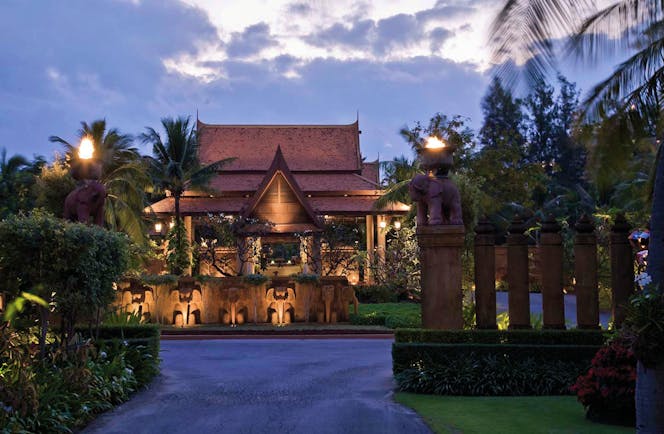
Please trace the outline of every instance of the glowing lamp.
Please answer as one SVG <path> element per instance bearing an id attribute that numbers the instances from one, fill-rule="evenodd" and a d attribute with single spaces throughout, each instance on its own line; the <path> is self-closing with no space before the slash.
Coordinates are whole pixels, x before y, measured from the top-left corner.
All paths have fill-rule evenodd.
<path id="1" fill-rule="evenodd" d="M 381 229 L 385 229 L 387 225 L 386 223 L 387 222 L 383 220 L 379 222 L 379 226 Z"/>
<path id="2" fill-rule="evenodd" d="M 443 179 L 447 177 L 449 170 L 452 166 L 453 162 L 453 152 L 455 151 L 456 147 L 447 143 L 438 137 L 430 136 L 425 140 L 424 145 L 421 149 L 419 156 L 422 167 L 428 171 L 435 172 L 436 177 Z"/>
<path id="3" fill-rule="evenodd" d="M 156 222 L 154 226 L 155 232 L 160 233 L 161 233 L 162 229 L 162 223 L 160 222 Z"/>
<path id="4" fill-rule="evenodd" d="M 173 221 L 172 220 L 169 224 L 169 228 L 171 229 L 175 226 L 175 222 Z"/>
<path id="5" fill-rule="evenodd" d="M 92 140 L 88 137 L 84 137 L 81 141 L 79 148 L 78 153 L 80 159 L 88 160 L 93 158 L 94 152 L 94 146 Z"/>
<path id="6" fill-rule="evenodd" d="M 401 227 L 401 222 L 397 220 L 397 221 L 394 222 L 394 226 L 396 230 L 399 230 Z"/>

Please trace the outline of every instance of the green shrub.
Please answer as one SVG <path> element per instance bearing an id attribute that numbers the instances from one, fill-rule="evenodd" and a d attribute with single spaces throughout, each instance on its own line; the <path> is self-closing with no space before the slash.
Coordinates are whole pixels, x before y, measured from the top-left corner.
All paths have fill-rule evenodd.
<path id="1" fill-rule="evenodd" d="M 397 302 L 397 293 L 394 288 L 388 285 L 364 285 L 355 287 L 357 297 L 360 303 L 366 303 L 370 304 L 379 303 L 392 303 Z"/>
<path id="2" fill-rule="evenodd" d="M 402 343 L 398 342 L 393 345 L 392 353 L 395 378 L 401 391 L 451 395 L 476 395 L 483 396 L 506 395 L 534 395 L 569 394 L 571 386 L 579 375 L 586 370 L 599 346 L 587 345 L 543 345 L 487 344 L 467 343 L 459 344 L 421 343 Z"/>
<path id="3" fill-rule="evenodd" d="M 421 327 L 421 313 L 419 304 L 411 303 L 384 303 L 380 304 L 361 304 L 359 308 L 359 315 L 350 314 L 350 323 L 358 325 L 379 325 L 391 328 L 417 327 Z"/>
<path id="4" fill-rule="evenodd" d="M 395 331 L 395 343 L 432 343 L 453 344 L 457 343 L 492 344 L 541 345 L 584 345 L 600 347 L 606 340 L 608 335 L 600 331 L 575 329 L 569 330 L 454 330 L 404 329 L 403 329 Z"/>

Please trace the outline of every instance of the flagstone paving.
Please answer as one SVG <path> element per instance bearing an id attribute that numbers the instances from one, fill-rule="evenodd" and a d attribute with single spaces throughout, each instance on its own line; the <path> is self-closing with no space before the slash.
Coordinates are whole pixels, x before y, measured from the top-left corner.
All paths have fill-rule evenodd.
<path id="1" fill-rule="evenodd" d="M 392 401 L 391 339 L 267 339 L 263 340 L 210 340 L 162 341 L 162 373 L 149 388 L 113 411 L 101 416 L 86 428 L 85 433 L 271 433 L 403 433 L 414 434 L 431 432 L 414 412 Z"/>

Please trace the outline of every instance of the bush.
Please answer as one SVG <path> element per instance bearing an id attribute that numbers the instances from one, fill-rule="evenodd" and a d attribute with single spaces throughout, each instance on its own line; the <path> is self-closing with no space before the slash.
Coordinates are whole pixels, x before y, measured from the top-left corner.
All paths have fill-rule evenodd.
<path id="1" fill-rule="evenodd" d="M 138 336 L 124 340 L 116 338 L 118 328 L 101 328 L 100 335 L 115 337 L 92 345 L 89 340 L 78 340 L 71 348 L 56 347 L 50 348 L 45 357 L 40 358 L 34 345 L 29 345 L 30 336 L 10 330 L 5 326 L 0 332 L 0 386 L 0 429 L 4 432 L 69 432 L 86 424 L 98 413 L 108 410 L 114 405 L 126 401 L 132 393 L 152 378 L 158 366 L 158 329 L 154 327 L 131 327 L 126 329 L 128 336 Z"/>
<path id="2" fill-rule="evenodd" d="M 366 303 L 370 304 L 381 303 L 390 303 L 397 302 L 397 295 L 395 289 L 388 285 L 365 285 L 355 287 L 357 297 L 360 303 Z"/>
<path id="3" fill-rule="evenodd" d="M 579 377 L 570 390 L 576 393 L 579 401 L 586 408 L 586 416 L 593 421 L 633 426 L 635 422 L 635 394 L 636 372 L 636 357 L 629 347 L 628 343 L 621 339 L 613 339 L 608 346 L 600 349 L 592 360 L 591 367 L 586 374 Z"/>
<path id="4" fill-rule="evenodd" d="M 543 345 L 583 345 L 600 347 L 606 340 L 607 336 L 600 331 L 588 330 L 513 330 L 440 330 L 418 329 L 400 329 L 395 332 L 395 343 L 434 343 L 453 344 L 458 343 L 491 344 Z"/>
<path id="5" fill-rule="evenodd" d="M 376 325 L 385 326 L 390 328 L 421 327 L 421 318 L 420 305 L 413 303 L 383 303 L 381 304 L 361 304 L 359 308 L 359 315 L 351 314 L 350 319 L 351 324 L 360 325 Z"/>
<path id="6" fill-rule="evenodd" d="M 459 395 L 497 396 L 569 394 L 571 385 L 577 376 L 587 368 L 598 346 L 560 345 L 472 344 L 407 343 L 397 342 L 392 346 L 393 369 L 399 389 L 406 392 Z"/>

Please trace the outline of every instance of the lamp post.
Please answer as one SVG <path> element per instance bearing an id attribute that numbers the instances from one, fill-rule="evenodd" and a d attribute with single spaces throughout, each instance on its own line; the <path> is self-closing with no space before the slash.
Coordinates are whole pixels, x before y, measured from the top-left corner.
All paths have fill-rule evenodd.
<path id="1" fill-rule="evenodd" d="M 419 155 L 420 163 L 428 173 L 416 175 L 409 185 L 410 196 L 417 205 L 417 237 L 420 250 L 422 301 L 421 305 L 423 327 L 433 329 L 461 329 L 463 325 L 462 304 L 463 298 L 462 287 L 461 251 L 464 239 L 464 229 L 458 188 L 447 176 L 453 164 L 453 153 L 456 147 L 448 144 L 436 137 L 428 137 Z"/>

